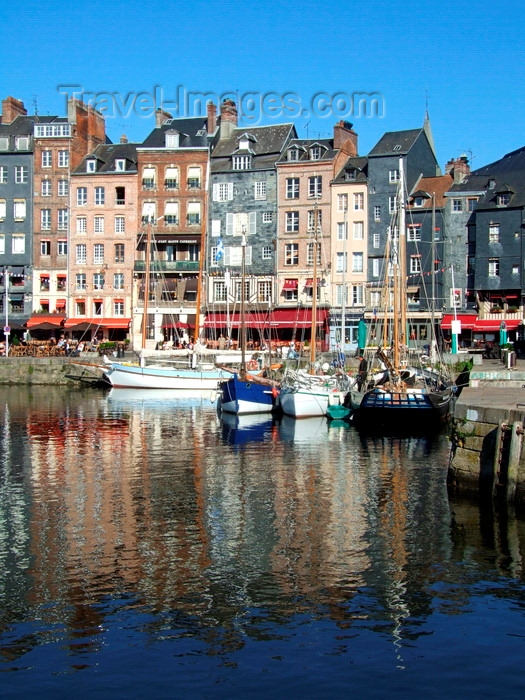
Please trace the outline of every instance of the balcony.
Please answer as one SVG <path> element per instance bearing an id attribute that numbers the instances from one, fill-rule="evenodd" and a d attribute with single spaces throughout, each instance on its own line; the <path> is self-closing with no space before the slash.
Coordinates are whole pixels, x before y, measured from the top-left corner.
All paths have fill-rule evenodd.
<path id="1" fill-rule="evenodd" d="M 155 181 L 152 179 L 143 179 L 142 182 L 142 188 L 145 190 L 151 190 L 155 189 Z"/>
<path id="2" fill-rule="evenodd" d="M 200 189 L 201 185 L 199 179 L 195 178 L 189 178 L 187 182 L 187 185 L 188 189 Z"/>
<path id="3" fill-rule="evenodd" d="M 178 217 L 174 215 L 165 215 L 164 218 L 164 223 L 167 225 L 178 225 Z"/>
<path id="4" fill-rule="evenodd" d="M 199 268 L 199 261 L 151 261 L 150 266 L 150 272 L 198 272 Z M 134 270 L 136 272 L 145 272 L 146 266 L 146 262 L 142 260 L 138 261 L 135 261 Z"/>
<path id="5" fill-rule="evenodd" d="M 191 226 L 192 225 L 199 225 L 201 222 L 200 215 L 198 214 L 189 214 L 187 217 L 187 224 Z"/>
<path id="6" fill-rule="evenodd" d="M 174 190 L 178 188 L 178 184 L 177 180 L 173 179 L 166 179 L 164 183 L 165 189 L 168 190 Z"/>

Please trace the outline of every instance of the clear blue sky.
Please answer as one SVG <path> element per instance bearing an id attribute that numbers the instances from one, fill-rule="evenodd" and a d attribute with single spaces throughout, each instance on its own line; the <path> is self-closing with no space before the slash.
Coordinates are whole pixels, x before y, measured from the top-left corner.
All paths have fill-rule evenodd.
<path id="1" fill-rule="evenodd" d="M 463 153 L 473 157 L 473 168 L 480 167 L 525 144 L 525 112 L 524 8 L 515 0 L 503 4 L 481 1 L 427 3 L 408 0 L 402 3 L 364 0 L 357 3 L 310 3 L 278 0 L 273 3 L 196 0 L 192 3 L 97 2 L 89 1 L 43 3 L 29 0 L 4 6 L 0 39 L 1 53 L 0 96 L 21 98 L 33 114 L 35 101 L 40 114 L 65 114 L 65 95 L 58 92 L 58 85 L 78 85 L 91 94 L 111 93 L 116 101 L 107 101 L 107 132 L 114 142 L 124 132 L 130 140 L 143 140 L 154 125 L 153 117 L 140 116 L 132 101 L 140 93 L 153 94 L 156 85 L 165 102 L 176 99 L 178 85 L 193 93 L 255 93 L 256 99 L 270 92 L 284 97 L 290 110 L 273 118 L 263 115 L 260 123 L 294 121 L 299 137 L 331 135 L 333 124 L 344 115 L 344 110 L 324 117 L 311 114 L 311 99 L 317 94 L 379 93 L 382 117 L 347 114 L 359 136 L 359 153 L 366 154 L 385 131 L 418 128 L 423 122 L 427 97 L 439 165 Z M 310 116 L 298 116 L 297 98 Z M 152 97 L 141 104 L 151 115 Z M 278 101 L 265 106 L 276 109 Z"/>

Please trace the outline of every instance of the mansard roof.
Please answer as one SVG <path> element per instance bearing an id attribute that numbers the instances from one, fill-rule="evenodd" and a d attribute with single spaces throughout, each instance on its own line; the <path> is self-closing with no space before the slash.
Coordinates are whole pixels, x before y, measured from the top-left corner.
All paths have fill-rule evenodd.
<path id="1" fill-rule="evenodd" d="M 232 170 L 232 155 L 239 155 L 239 141 L 248 136 L 252 137 L 250 149 L 252 160 L 250 170 L 268 169 L 274 166 L 289 139 L 295 135 L 295 129 L 292 123 L 253 127 L 238 127 L 234 129 L 229 137 L 217 141 L 215 148 L 211 154 L 211 168 L 213 172 L 226 171 Z"/>
<path id="2" fill-rule="evenodd" d="M 166 133 L 179 133 L 179 147 L 184 148 L 204 148 L 208 146 L 207 117 L 202 117 L 184 118 L 176 118 L 168 119 L 160 126 L 153 129 L 143 142 L 142 144 L 138 144 L 138 148 L 165 148 L 165 141 Z"/>
<path id="3" fill-rule="evenodd" d="M 386 132 L 368 154 L 369 157 L 400 155 L 404 155 L 408 153 L 421 133 L 424 132 L 424 128 L 392 132 Z"/>
<path id="4" fill-rule="evenodd" d="M 73 172 L 73 174 L 91 174 L 86 172 L 86 162 L 92 160 L 96 160 L 96 170 L 93 174 L 117 172 L 120 174 L 135 172 L 137 169 L 137 147 L 141 144 L 129 143 L 107 144 L 99 145 L 92 153 L 86 156 Z M 122 171 L 116 171 L 116 160 L 126 160 L 126 170 Z"/>
<path id="5" fill-rule="evenodd" d="M 318 161 L 331 160 L 338 154 L 338 149 L 334 149 L 333 143 L 333 139 L 329 138 L 325 139 L 301 139 L 293 138 L 286 147 L 286 151 L 279 160 L 280 163 L 285 162 L 299 162 L 312 161 L 310 154 L 310 149 L 314 147 L 320 147 L 322 151 L 321 157 L 314 160 Z M 294 147 L 298 149 L 299 153 L 299 158 L 293 161 L 288 160 L 288 151 Z"/>
<path id="6" fill-rule="evenodd" d="M 336 184 L 346 183 L 350 181 L 353 182 L 364 183 L 367 181 L 368 161 L 368 157 L 349 157 L 332 182 Z M 348 174 L 351 171 L 356 171 L 356 175 L 354 179 L 349 179 Z"/>

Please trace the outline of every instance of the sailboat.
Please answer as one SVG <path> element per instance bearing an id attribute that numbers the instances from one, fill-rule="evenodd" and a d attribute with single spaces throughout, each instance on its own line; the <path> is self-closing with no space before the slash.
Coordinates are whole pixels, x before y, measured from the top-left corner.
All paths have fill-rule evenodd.
<path id="1" fill-rule="evenodd" d="M 400 158 L 399 169 L 400 174 L 399 191 L 399 236 L 388 242 L 385 287 L 385 292 L 393 291 L 393 307 L 390 315 L 390 299 L 384 293 L 383 347 L 378 347 L 375 357 L 379 362 L 380 368 L 377 373 L 359 377 L 359 385 L 351 386 L 344 403 L 352 408 L 355 422 L 367 428 L 403 426 L 424 426 L 429 428 L 447 419 L 456 388 L 453 380 L 442 371 L 442 365 L 431 364 L 437 353 L 437 343 L 433 337 L 435 332 L 434 309 L 434 290 L 432 294 L 430 356 L 421 356 L 418 364 L 409 361 L 406 331 L 407 320 L 406 259 L 405 251 L 406 239 L 406 221 L 403 162 Z M 392 338 L 387 338 L 387 331 L 390 326 Z"/>
<path id="2" fill-rule="evenodd" d="M 219 381 L 230 375 L 228 369 L 220 368 L 211 363 L 204 364 L 200 362 L 195 348 L 187 360 L 187 366 L 178 366 L 161 363 L 145 364 L 146 336 L 149 292 L 151 246 L 151 228 L 152 224 L 150 220 L 147 231 L 144 307 L 142 332 L 141 355 L 139 363 L 122 362 L 114 361 L 104 358 L 106 363 L 103 369 L 103 380 L 114 387 L 142 389 L 212 390 L 216 388 Z M 202 282 L 204 250 L 204 231 L 202 236 L 200 266 L 199 271 L 196 316 L 196 333 L 199 329 L 200 291 Z"/>
<path id="3" fill-rule="evenodd" d="M 241 300 L 240 315 L 241 319 L 240 334 L 241 360 L 240 369 L 227 379 L 220 382 L 218 399 L 219 407 L 223 412 L 240 415 L 263 413 L 270 413 L 274 410 L 279 388 L 279 383 L 273 380 L 254 373 L 247 373 L 246 350 L 245 298 L 244 293 L 246 240 L 244 234 L 242 240 L 241 277 L 242 281 L 241 288 Z"/>
<path id="4" fill-rule="evenodd" d="M 310 357 L 310 367 L 308 372 L 300 370 L 295 371 L 288 368 L 285 374 L 277 401 L 284 414 L 296 418 L 303 418 L 327 415 L 329 405 L 333 403 L 341 404 L 348 381 L 348 377 L 343 371 L 337 369 L 335 375 L 316 374 L 316 352 L 317 296 L 317 257 L 318 243 L 317 239 L 318 227 L 318 213 L 316 209 L 315 218 L 315 226 L 313 242 L 313 282 Z"/>

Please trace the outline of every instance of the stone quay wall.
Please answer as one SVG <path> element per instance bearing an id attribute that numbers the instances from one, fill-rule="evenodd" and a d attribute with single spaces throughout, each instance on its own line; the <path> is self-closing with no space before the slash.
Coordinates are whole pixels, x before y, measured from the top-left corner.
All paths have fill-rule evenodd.
<path id="1" fill-rule="evenodd" d="M 66 386 L 78 386 L 79 382 L 67 376 L 72 374 L 80 375 L 83 367 L 71 365 L 69 358 L 61 357 L 40 358 L 30 357 L 0 357 L 0 385 L 43 385 Z M 98 359 L 93 359 L 92 364 L 97 364 Z"/>

